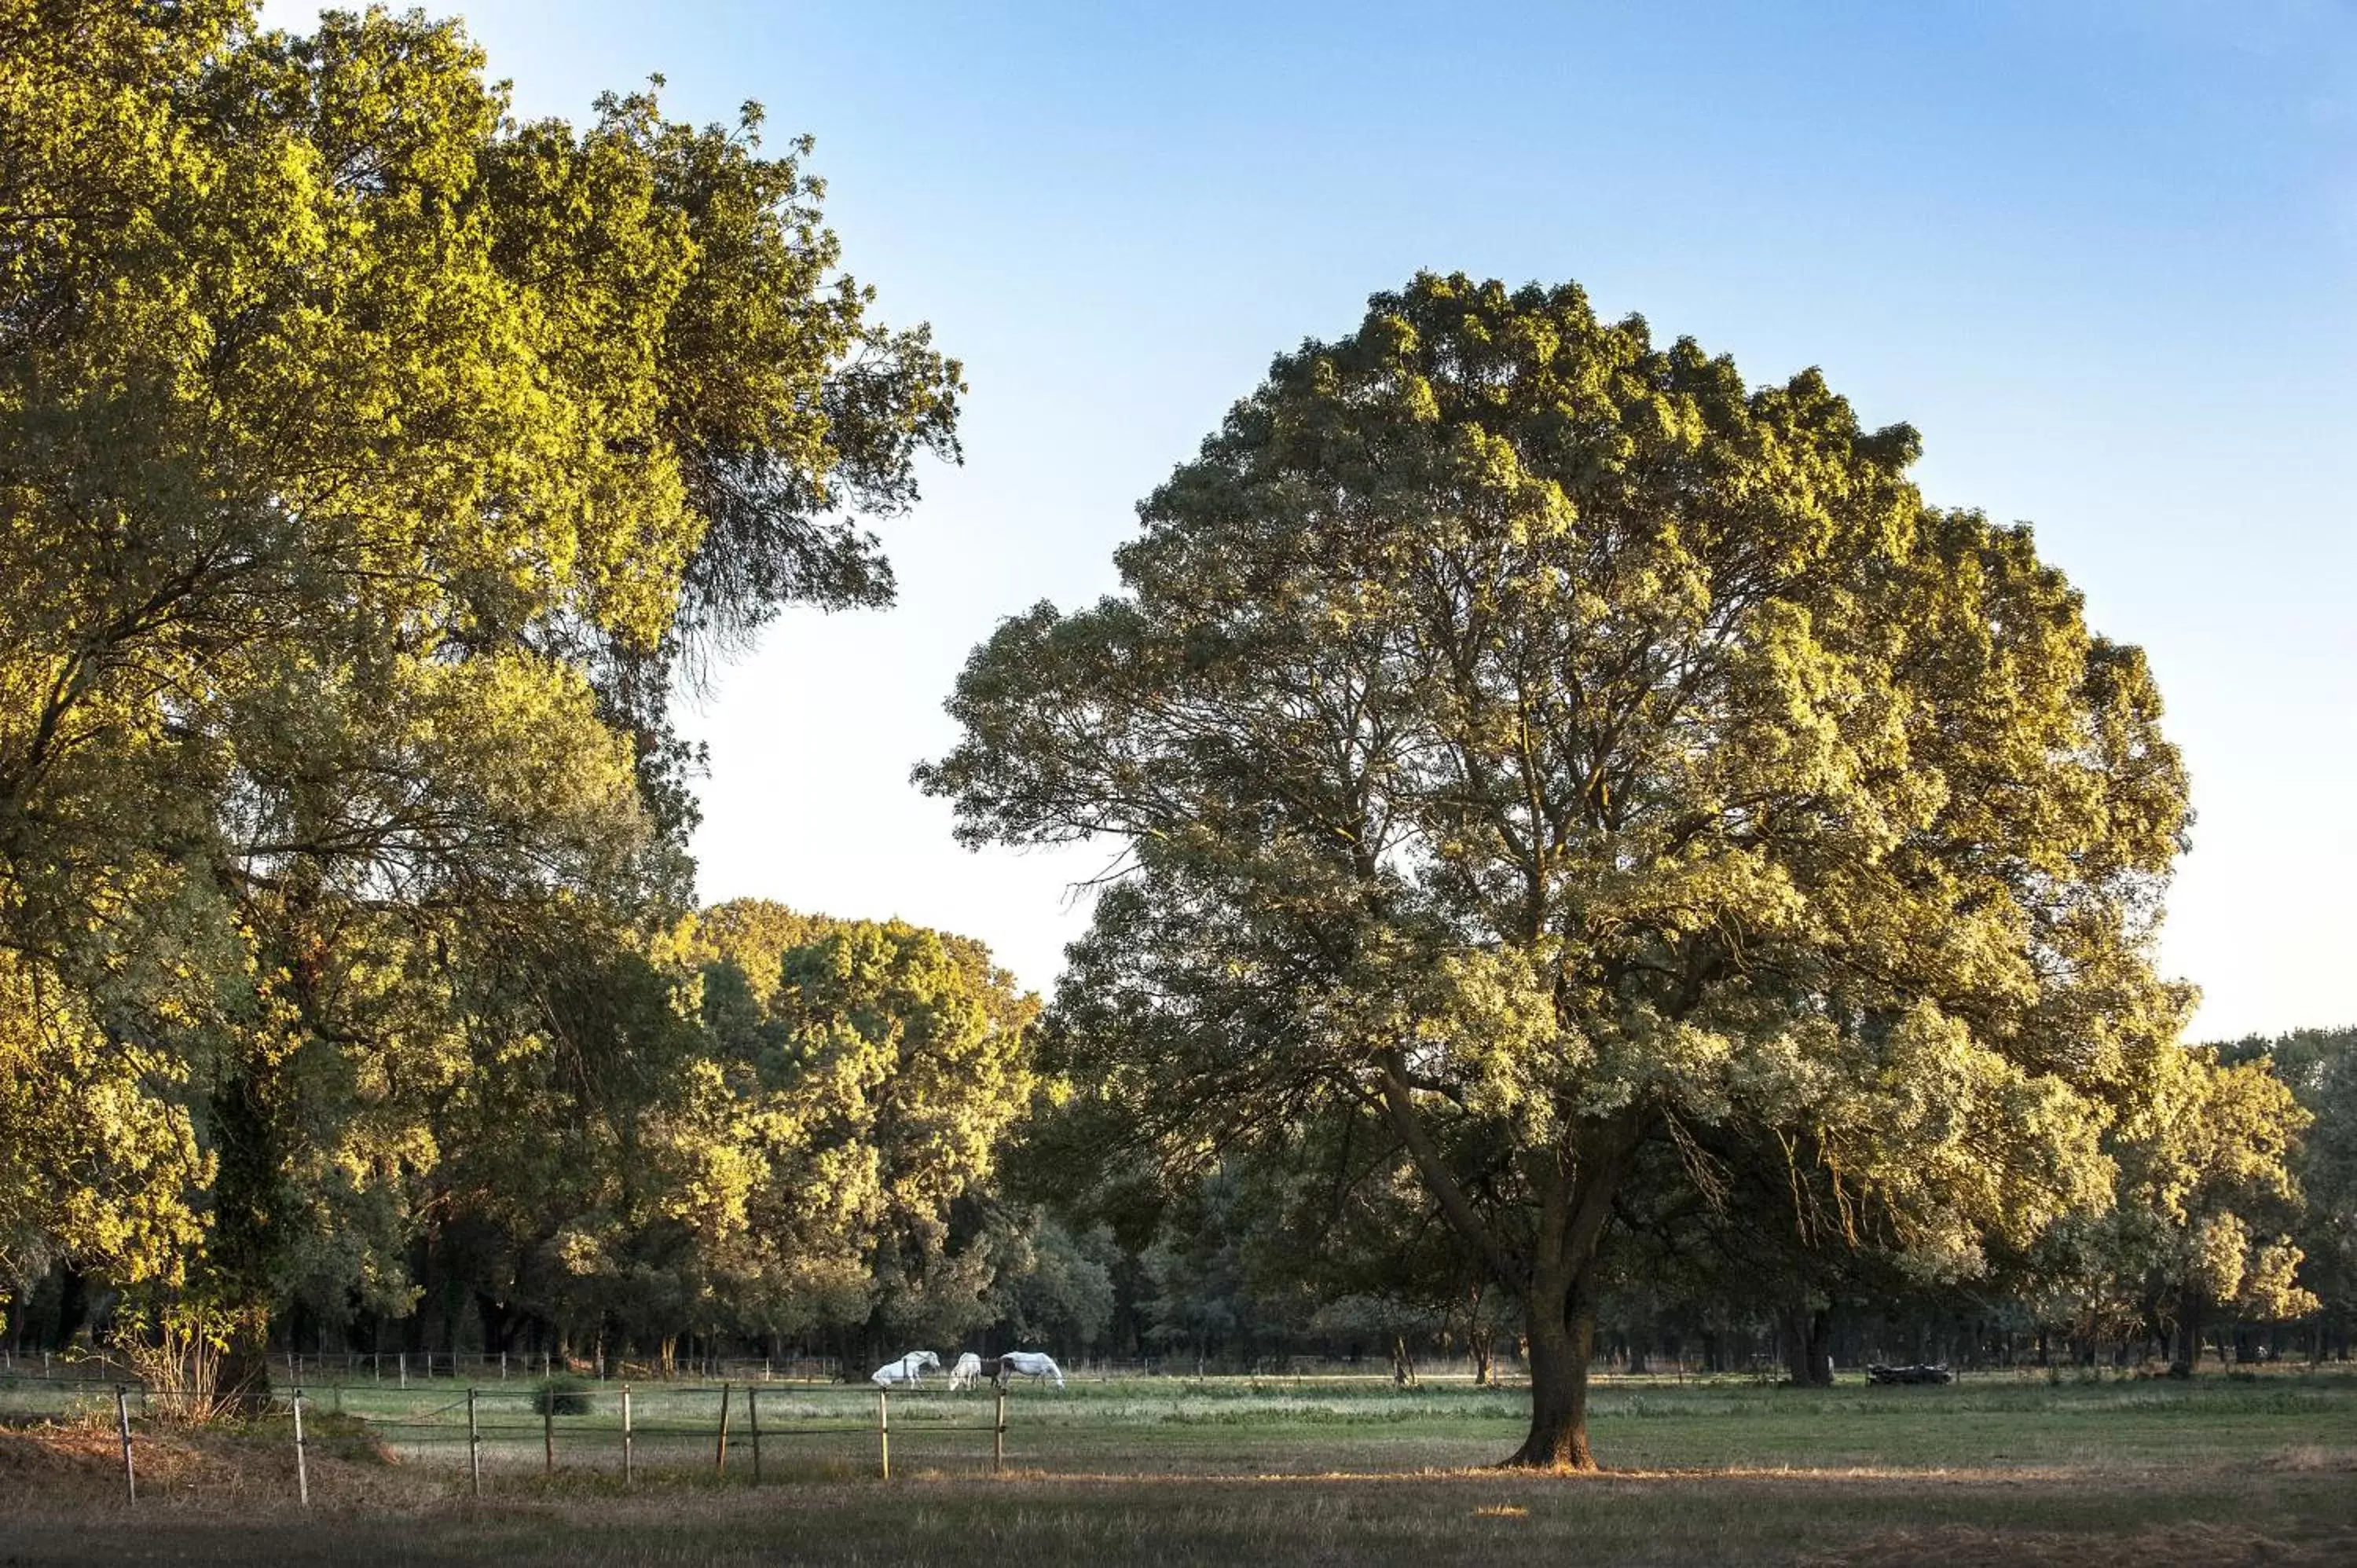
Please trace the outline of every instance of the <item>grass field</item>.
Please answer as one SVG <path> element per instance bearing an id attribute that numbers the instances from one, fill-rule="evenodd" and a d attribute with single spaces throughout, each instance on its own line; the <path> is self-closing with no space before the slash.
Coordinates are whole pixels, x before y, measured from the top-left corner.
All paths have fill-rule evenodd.
<path id="1" fill-rule="evenodd" d="M 468 1498 L 463 1390 L 354 1390 L 317 1395 L 310 1513 L 294 1507 L 291 1436 L 284 1418 L 201 1438 L 142 1437 L 143 1501 L 124 1504 L 110 1420 L 0 1435 L 0 1564 L 128 1561 L 588 1564 L 1304 1562 L 1441 1564 L 1530 1557 L 1592 1563 L 2357 1563 L 2357 1377 L 2272 1372 L 2262 1379 L 2085 1383 L 1972 1379 L 1953 1387 L 1801 1391 L 1745 1385 L 1605 1386 L 1596 1397 L 1595 1438 L 1607 1475 L 1541 1478 L 1483 1470 L 1521 1435 L 1522 1393 L 1441 1384 L 1403 1393 L 1372 1381 L 1144 1380 L 1017 1391 L 1010 1400 L 1007 1475 L 990 1475 L 989 1394 L 897 1396 L 892 1404 L 893 1482 L 875 1480 L 874 1397 L 851 1390 L 772 1387 L 762 1397 L 765 1482 L 752 1487 L 740 1391 L 733 1405 L 730 1475 L 711 1475 L 716 1391 L 673 1388 L 635 1396 L 640 1484 L 621 1484 L 618 1400 L 601 1391 L 594 1413 L 558 1420 L 559 1473 L 544 1477 L 540 1430 L 520 1388 L 478 1402 L 486 1437 L 487 1497 Z"/>

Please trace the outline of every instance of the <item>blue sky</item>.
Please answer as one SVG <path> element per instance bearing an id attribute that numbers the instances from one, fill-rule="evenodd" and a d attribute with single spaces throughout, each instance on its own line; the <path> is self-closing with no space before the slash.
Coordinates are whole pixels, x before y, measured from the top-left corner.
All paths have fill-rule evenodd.
<path id="1" fill-rule="evenodd" d="M 2036 524 L 2042 550 L 2084 590 L 2097 628 L 2149 649 L 2193 778 L 2198 824 L 2171 902 L 2163 967 L 2203 987 L 2202 1035 L 2357 1021 L 2357 6 L 2321 0 L 1489 6 L 723 5 L 476 0 L 462 10 L 524 113 L 585 117 L 595 92 L 664 73 L 671 110 L 701 122 L 759 99 L 777 139 L 808 130 L 851 270 L 878 287 L 888 320 L 930 320 L 972 381 L 964 467 L 931 474 L 923 507 L 886 530 L 902 602 L 884 615 L 790 617 L 689 721 L 713 752 L 698 850 L 708 897 L 757 894 L 840 915 L 899 916 L 984 937 L 1027 983 L 1045 990 L 1086 914 L 1063 891 L 1099 857 L 959 851 L 943 808 L 909 789 L 908 768 L 952 740 L 939 705 L 967 650 L 1009 612 L 1105 592 L 1135 506 L 1286 347 L 1351 328 L 1368 294 L 1426 268 L 1586 285 L 1599 306 L 1731 354 L 1754 381 L 1819 364 L 1872 424 L 1907 419 L 1924 432 L 1929 496 Z M 272 20 L 304 26 L 308 8 L 274 5 Z"/>

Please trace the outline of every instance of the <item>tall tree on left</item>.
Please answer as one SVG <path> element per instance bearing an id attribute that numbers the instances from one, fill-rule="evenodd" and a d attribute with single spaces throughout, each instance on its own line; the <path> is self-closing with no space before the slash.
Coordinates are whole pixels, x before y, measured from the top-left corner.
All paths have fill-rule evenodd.
<path id="1" fill-rule="evenodd" d="M 644 919 L 685 894 L 688 765 L 664 716 L 678 674 L 791 603 L 879 604 L 891 576 L 863 521 L 909 505 L 923 452 L 952 457 L 961 370 L 916 331 L 881 328 L 823 222 L 803 144 L 765 155 L 752 105 L 732 128 L 669 123 L 650 92 L 601 100 L 588 126 L 515 123 L 461 28 L 416 16 L 326 14 L 310 38 L 264 31 L 235 0 L 0 0 L 0 1104 L 40 1107 L 0 1123 L 0 1289 L 54 1258 L 129 1285 L 150 1280 L 245 1317 L 303 1289 L 320 1301 L 404 1299 L 400 1242 L 437 1156 L 422 1107 L 497 1060 L 479 1038 L 483 951 L 560 911 Z"/>

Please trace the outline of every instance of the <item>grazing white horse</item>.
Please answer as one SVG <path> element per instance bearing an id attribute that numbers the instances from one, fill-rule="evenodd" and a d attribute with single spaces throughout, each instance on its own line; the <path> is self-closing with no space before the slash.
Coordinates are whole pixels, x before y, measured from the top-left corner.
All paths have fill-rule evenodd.
<path id="1" fill-rule="evenodd" d="M 1064 1388 L 1064 1377 L 1059 1366 L 1049 1355 L 1040 1352 L 1009 1351 L 999 1358 L 998 1380 L 1002 1388 L 1012 1376 L 1019 1375 L 1032 1379 L 1052 1378 L 1059 1389 Z"/>
<path id="2" fill-rule="evenodd" d="M 880 1387 L 888 1389 L 904 1383 L 913 1386 L 920 1386 L 921 1369 L 928 1367 L 938 1370 L 941 1365 L 937 1355 L 929 1349 L 911 1352 L 876 1369 L 870 1379 Z"/>
<path id="3" fill-rule="evenodd" d="M 975 1353 L 967 1352 L 961 1355 L 949 1371 L 949 1389 L 953 1391 L 968 1389 L 980 1378 L 982 1371 L 981 1359 Z"/>

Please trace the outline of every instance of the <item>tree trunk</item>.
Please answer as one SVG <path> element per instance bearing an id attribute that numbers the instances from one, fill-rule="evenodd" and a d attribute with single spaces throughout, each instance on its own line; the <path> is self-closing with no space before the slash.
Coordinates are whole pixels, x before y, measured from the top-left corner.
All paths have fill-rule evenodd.
<path id="1" fill-rule="evenodd" d="M 59 1292 L 54 1343 L 55 1348 L 62 1352 L 71 1349 L 88 1316 L 89 1298 L 87 1274 L 69 1261 L 59 1264 Z"/>
<path id="2" fill-rule="evenodd" d="M 2197 1369 L 2201 1347 L 2201 1297 L 2199 1291 L 2190 1288 L 2181 1293 L 2178 1316 L 2178 1351 L 2169 1369 L 2171 1377 L 2190 1378 Z"/>
<path id="3" fill-rule="evenodd" d="M 1505 1466 L 1552 1470 L 1596 1469 L 1587 1431 L 1587 1377 L 1597 1319 L 1599 1248 L 1611 1218 L 1611 1198 L 1642 1137 L 1642 1112 L 1632 1108 L 1555 1152 L 1555 1169 L 1542 1186 L 1531 1249 L 1519 1259 L 1465 1192 L 1419 1119 L 1402 1054 L 1394 1048 L 1383 1057 L 1383 1097 L 1387 1114 L 1448 1221 L 1484 1259 L 1499 1283 L 1514 1283 L 1524 1307 L 1533 1402 L 1530 1435 Z"/>
<path id="4" fill-rule="evenodd" d="M 1390 1336 L 1391 1357 L 1394 1384 L 1399 1387 L 1412 1387 L 1417 1384 L 1417 1376 L 1405 1334 L 1395 1332 Z"/>
<path id="5" fill-rule="evenodd" d="M 265 1317 L 232 1324 L 217 1363 L 215 1402 L 219 1408 L 234 1415 L 256 1416 L 269 1409 L 272 1394 L 268 1352 L 268 1325 Z"/>
<path id="6" fill-rule="evenodd" d="M 1509 1467 L 1584 1471 L 1598 1468 L 1587 1435 L 1587 1380 L 1595 1331 L 1595 1305 L 1591 1294 L 1575 1286 L 1567 1302 L 1547 1303 L 1544 1292 L 1534 1292 L 1526 1307 L 1527 1351 L 1533 1402 L 1531 1428 L 1523 1445 L 1504 1463 Z"/>
<path id="7" fill-rule="evenodd" d="M 1805 1302 L 1796 1308 L 1790 1320 L 1792 1337 L 1788 1364 L 1792 1382 L 1797 1386 L 1830 1387 L 1833 1381 L 1830 1349 L 1830 1315 L 1828 1307 L 1811 1308 Z"/>

